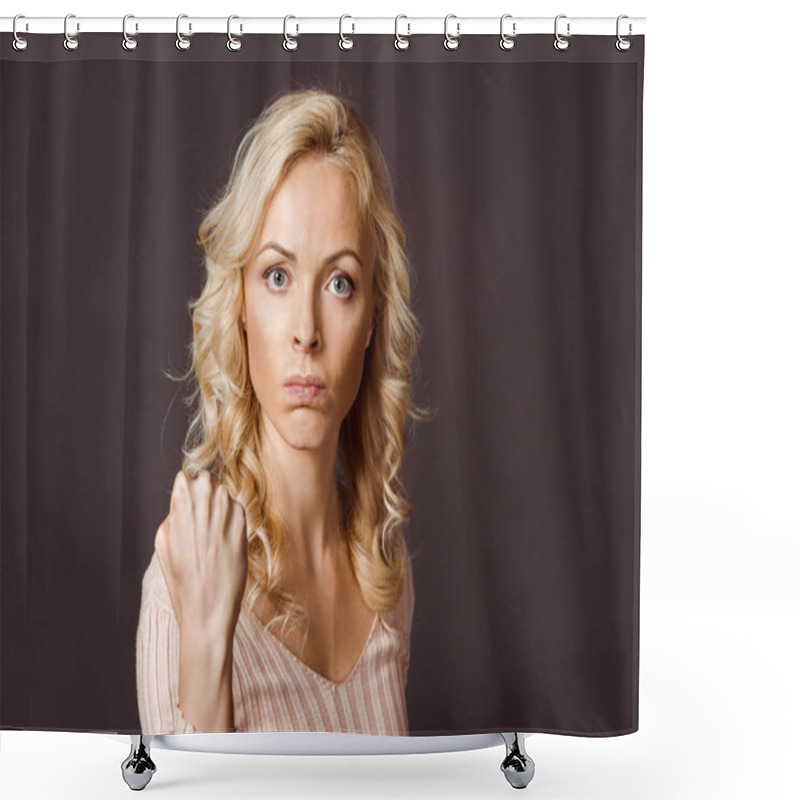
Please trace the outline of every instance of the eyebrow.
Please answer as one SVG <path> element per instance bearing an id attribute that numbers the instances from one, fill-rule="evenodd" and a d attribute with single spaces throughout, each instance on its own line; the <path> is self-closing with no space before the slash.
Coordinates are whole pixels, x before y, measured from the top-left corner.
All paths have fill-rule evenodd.
<path id="1" fill-rule="evenodd" d="M 261 248 L 256 255 L 256 257 L 260 256 L 266 249 L 273 249 L 292 261 L 296 261 L 298 256 L 274 241 L 270 241 Z M 363 269 L 363 264 L 358 254 L 352 248 L 344 248 L 327 257 L 324 263 L 327 265 L 346 255 L 352 256 Z"/>

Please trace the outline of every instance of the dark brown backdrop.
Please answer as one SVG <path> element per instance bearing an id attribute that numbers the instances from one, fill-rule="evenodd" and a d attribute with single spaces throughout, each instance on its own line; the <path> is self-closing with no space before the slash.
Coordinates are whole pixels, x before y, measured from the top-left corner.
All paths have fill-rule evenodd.
<path id="1" fill-rule="evenodd" d="M 397 52 L 391 36 L 356 36 L 354 50 L 342 53 L 334 36 L 301 36 L 299 50 L 287 54 L 277 36 L 248 36 L 240 53 L 229 53 L 221 35 L 195 35 L 190 51 L 178 52 L 171 34 L 145 35 L 134 52 L 124 51 L 116 34 L 85 34 L 76 53 L 65 52 L 60 36 L 32 35 L 25 53 L 0 40 L 0 357 L 0 728 L 139 732 L 133 652 L 142 576 L 166 509 L 188 417 L 183 390 L 162 375 L 184 369 L 191 332 L 186 303 L 203 285 L 202 257 L 195 242 L 201 215 L 227 177 L 237 142 L 262 107 L 287 89 L 316 84 L 342 93 L 361 110 L 387 157 L 415 271 L 414 306 L 425 332 L 416 372 L 416 400 L 439 411 L 433 421 L 417 427 L 406 464 L 406 482 L 415 511 L 407 534 L 415 560 L 416 608 L 407 698 L 411 734 L 535 731 L 597 735 L 629 733 L 638 728 L 641 291 L 641 116 L 644 40 L 637 36 L 629 53 L 617 52 L 613 37 L 573 37 L 568 52 L 556 52 L 550 36 L 519 36 L 515 50 L 502 52 L 496 36 L 469 36 L 451 53 L 437 36 L 414 36 L 409 51 Z"/>

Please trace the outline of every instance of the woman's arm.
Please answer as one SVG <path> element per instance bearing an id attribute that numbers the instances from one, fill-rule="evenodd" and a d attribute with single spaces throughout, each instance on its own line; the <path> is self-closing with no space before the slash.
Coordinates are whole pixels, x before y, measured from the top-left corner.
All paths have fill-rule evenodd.
<path id="1" fill-rule="evenodd" d="M 206 655 L 203 647 L 195 643 L 203 640 L 189 632 L 190 624 L 185 622 L 187 630 L 183 633 L 171 606 L 168 590 L 155 553 L 143 578 L 140 614 L 136 637 L 136 670 L 138 705 L 142 732 L 146 734 L 177 734 L 211 730 L 228 731 L 233 727 L 232 706 L 232 639 L 224 635 L 208 637 L 204 640 L 218 643 L 217 654 Z M 194 697 L 204 698 L 199 704 Z"/>
<path id="2" fill-rule="evenodd" d="M 170 503 L 170 512 L 156 532 L 152 585 L 162 601 L 170 609 L 172 638 L 179 640 L 168 648 L 169 657 L 170 703 L 174 702 L 182 725 L 188 723 L 193 729 L 208 732 L 234 731 L 232 684 L 233 641 L 247 574 L 247 529 L 244 509 L 230 497 L 224 486 L 214 484 L 208 471 L 203 469 L 196 479 L 181 471 L 176 476 Z"/>
<path id="3" fill-rule="evenodd" d="M 195 732 L 196 728 L 182 715 L 178 705 L 178 689 L 180 633 L 177 622 L 170 608 L 155 598 L 148 587 L 153 584 L 146 578 L 136 637 L 136 669 L 137 697 L 142 734 L 178 734 Z"/>
<path id="4" fill-rule="evenodd" d="M 231 637 L 189 629 L 180 633 L 179 697 L 178 705 L 184 718 L 191 720 L 195 729 L 206 732 L 228 732 L 235 731 L 233 715 L 232 668 L 233 641 Z"/>
<path id="5" fill-rule="evenodd" d="M 183 636 L 171 609 L 152 597 L 143 604 L 137 629 L 136 656 L 137 695 L 141 727 L 144 734 L 177 734 L 199 732 L 226 732 L 234 730 L 232 687 L 232 643 L 223 643 L 210 653 L 189 634 Z"/>

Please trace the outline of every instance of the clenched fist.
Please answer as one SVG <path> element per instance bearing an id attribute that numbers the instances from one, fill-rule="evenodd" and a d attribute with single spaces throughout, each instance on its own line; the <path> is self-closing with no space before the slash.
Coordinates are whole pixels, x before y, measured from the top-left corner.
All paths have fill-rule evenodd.
<path id="1" fill-rule="evenodd" d="M 247 534 L 245 512 L 241 505 L 231 498 L 224 486 L 213 484 L 209 471 L 203 470 L 194 480 L 182 470 L 176 475 L 171 496 L 170 512 L 156 533 L 155 548 L 169 591 L 174 611 L 183 634 L 187 631 L 212 636 L 225 636 L 232 639 L 239 614 L 247 576 Z"/>

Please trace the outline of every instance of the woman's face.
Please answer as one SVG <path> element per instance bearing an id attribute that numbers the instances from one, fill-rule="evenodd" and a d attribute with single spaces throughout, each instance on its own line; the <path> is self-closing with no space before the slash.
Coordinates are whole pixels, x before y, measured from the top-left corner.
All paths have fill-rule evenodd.
<path id="1" fill-rule="evenodd" d="M 338 441 L 339 428 L 357 396 L 362 377 L 365 353 L 372 335 L 373 293 L 373 253 L 370 242 L 363 239 L 357 213 L 354 181 L 344 170 L 322 158 L 307 156 L 295 163 L 268 208 L 254 257 L 244 270 L 244 304 L 242 319 L 247 338 L 250 377 L 261 408 L 263 422 L 294 448 L 317 448 L 326 441 Z M 325 388 L 318 390 L 290 385 L 298 375 L 322 379 Z"/>

